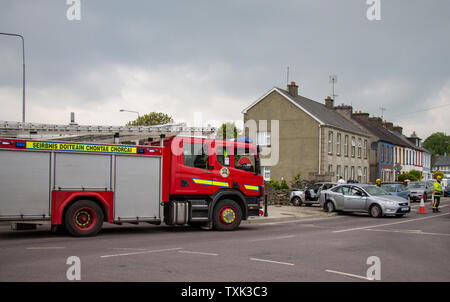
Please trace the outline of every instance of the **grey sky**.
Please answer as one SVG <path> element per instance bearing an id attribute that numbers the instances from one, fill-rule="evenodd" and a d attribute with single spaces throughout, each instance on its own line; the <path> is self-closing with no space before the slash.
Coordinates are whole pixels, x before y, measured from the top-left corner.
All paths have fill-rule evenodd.
<path id="1" fill-rule="evenodd" d="M 450 132 L 447 119 L 450 101 L 450 17 L 450 2 L 446 0 L 419 1 L 405 0 L 381 0 L 381 21 L 368 21 L 366 14 L 368 7 L 365 0 L 267 1 L 263 0 L 219 1 L 210 0 L 200 1 L 119 1 L 81 0 L 81 21 L 70 21 L 65 17 L 68 6 L 65 0 L 41 1 L 2 0 L 0 15 L 0 32 L 22 33 L 25 37 L 27 72 L 27 122 L 68 123 L 71 110 L 75 112 L 79 124 L 102 124 L 121 125 L 136 117 L 130 113 L 119 113 L 120 108 L 138 111 L 142 114 L 152 111 L 164 111 L 178 120 L 193 121 L 195 112 L 202 112 L 203 120 L 242 120 L 242 110 L 274 86 L 286 87 L 286 67 L 290 66 L 290 80 L 298 82 L 301 95 L 320 101 L 330 94 L 329 74 L 338 74 L 337 103 L 353 104 L 354 109 L 380 115 L 380 106 L 386 107 L 385 118 L 403 126 L 407 135 L 414 130 L 423 138 L 437 131 Z M 21 45 L 19 39 L 0 35 L 0 120 L 21 120 Z M 442 106 L 432 110 L 411 113 L 436 106 Z"/>

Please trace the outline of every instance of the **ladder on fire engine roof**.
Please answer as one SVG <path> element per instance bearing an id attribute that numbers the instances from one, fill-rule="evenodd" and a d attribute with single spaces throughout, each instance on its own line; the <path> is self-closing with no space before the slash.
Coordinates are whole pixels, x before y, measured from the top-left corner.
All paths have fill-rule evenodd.
<path id="1" fill-rule="evenodd" d="M 213 135 L 217 129 L 213 127 L 191 127 L 186 125 L 186 123 L 174 123 L 161 125 L 147 126 L 95 126 L 89 125 L 67 124 L 64 125 L 60 124 L 26 123 L 10 121 L 0 121 L 0 136 L 6 137 L 7 135 L 13 136 L 34 135 L 63 136 L 100 135 L 113 135 L 117 133 L 121 136 L 159 136 L 160 134 L 173 135 L 182 134 L 208 136 Z"/>

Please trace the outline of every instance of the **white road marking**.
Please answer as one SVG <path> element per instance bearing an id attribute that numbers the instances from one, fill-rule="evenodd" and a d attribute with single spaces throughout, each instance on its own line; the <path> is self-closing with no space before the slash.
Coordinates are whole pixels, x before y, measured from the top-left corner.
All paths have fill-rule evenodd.
<path id="1" fill-rule="evenodd" d="M 271 263 L 285 265 L 293 266 L 296 264 L 291 263 L 281 262 L 269 260 L 263 259 L 254 258 L 250 258 L 250 260 L 254 261 L 258 261 Z"/>
<path id="2" fill-rule="evenodd" d="M 331 273 L 338 274 L 346 276 L 358 278 L 366 280 L 370 280 L 369 278 L 362 276 L 346 273 L 332 270 L 328 270 L 328 269 L 324 271 Z"/>
<path id="3" fill-rule="evenodd" d="M 206 255 L 211 256 L 219 256 L 219 254 L 213 253 L 199 252 L 191 251 L 187 251 L 181 250 L 183 251 L 178 251 L 179 253 L 192 254 Z"/>
<path id="4" fill-rule="evenodd" d="M 131 250 L 140 251 L 144 251 L 147 249 L 139 248 L 109 248 L 112 250 Z"/>
<path id="5" fill-rule="evenodd" d="M 258 223 L 254 223 L 262 226 L 267 225 L 277 225 L 282 224 L 295 223 L 312 221 L 327 220 L 333 218 L 341 218 L 344 216 L 333 216 L 335 215 L 327 217 L 321 218 L 304 218 L 306 219 L 301 218 L 294 220 L 285 221 L 279 222 L 270 222 L 264 223 L 265 222 Z M 251 225 L 250 223 L 249 225 Z M 270 219 L 270 216 L 269 217 Z"/>
<path id="6" fill-rule="evenodd" d="M 137 252 L 129 253 L 123 253 L 119 254 L 107 255 L 100 256 L 100 258 L 105 258 L 121 256 L 125 256 L 142 254 L 149 253 L 154 253 L 161 252 L 179 250 L 183 248 L 171 248 L 169 249 L 153 250 L 149 250 Z"/>
<path id="7" fill-rule="evenodd" d="M 65 249 L 65 247 L 28 247 L 25 249 L 30 250 L 39 250 L 54 249 Z"/>
<path id="8" fill-rule="evenodd" d="M 368 229 L 364 229 L 367 231 L 384 232 L 403 233 L 411 234 L 426 235 L 445 236 L 450 236 L 450 234 L 438 233 L 424 232 L 420 230 L 384 230 Z"/>
<path id="9" fill-rule="evenodd" d="M 368 229 L 385 226 L 387 226 L 405 223 L 422 220 L 434 218 L 446 215 L 449 215 L 450 213 L 446 213 L 442 214 L 430 216 L 429 216 L 421 218 L 412 219 L 399 221 L 400 222 L 389 223 L 385 224 L 373 225 L 362 227 L 348 229 L 333 231 L 333 233 L 339 233 L 352 231 Z"/>
<path id="10" fill-rule="evenodd" d="M 251 240 L 249 241 L 252 242 L 266 241 L 282 239 L 292 238 L 296 236 L 297 235 L 287 235 L 285 236 L 271 237 L 267 238 L 263 238 Z"/>

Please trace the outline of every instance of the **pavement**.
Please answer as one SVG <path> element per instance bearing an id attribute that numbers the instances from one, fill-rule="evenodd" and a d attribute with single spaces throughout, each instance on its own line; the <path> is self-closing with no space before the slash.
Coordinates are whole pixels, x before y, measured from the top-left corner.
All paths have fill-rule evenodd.
<path id="1" fill-rule="evenodd" d="M 327 213 L 321 208 L 319 204 L 314 204 L 310 206 L 301 206 L 275 205 L 269 205 L 267 210 L 268 216 L 266 217 L 263 216 L 259 217 L 250 217 L 247 221 L 243 221 L 242 224 L 267 223 L 273 222 L 288 221 L 310 218 L 315 218 L 332 217 L 337 215 L 337 213 Z"/>
<path id="2" fill-rule="evenodd" d="M 268 218 L 259 218 L 260 223 L 253 222 L 241 225 L 238 231 L 230 232 L 205 231 L 198 228 L 158 226 L 144 224 L 116 226 L 107 224 L 97 237 L 73 238 L 62 232 L 52 233 L 43 225 L 32 231 L 11 231 L 8 226 L 0 226 L 0 281 L 67 281 L 74 262 L 68 261 L 75 256 L 80 262 L 80 281 L 155 281 L 159 282 L 186 281 L 220 282 L 283 281 L 293 282 L 302 281 L 350 281 L 371 282 L 369 273 L 374 259 L 378 261 L 381 281 L 441 281 L 450 282 L 450 229 L 449 198 L 442 198 L 441 213 L 433 215 L 428 201 L 426 214 L 418 214 L 418 204 L 413 204 L 413 211 L 404 218 L 388 217 L 375 219 L 363 214 L 329 215 L 317 207 L 275 207 Z M 276 217 L 283 220 L 270 221 Z"/>

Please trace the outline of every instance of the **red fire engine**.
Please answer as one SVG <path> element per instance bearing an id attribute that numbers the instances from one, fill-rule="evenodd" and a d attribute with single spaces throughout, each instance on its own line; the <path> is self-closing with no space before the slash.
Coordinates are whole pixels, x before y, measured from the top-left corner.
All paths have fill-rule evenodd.
<path id="1" fill-rule="evenodd" d="M 166 225 L 198 225 L 219 230 L 234 230 L 248 217 L 262 214 L 261 207 L 262 197 L 264 193 L 263 178 L 260 174 L 258 146 L 243 142 L 174 136 L 143 146 L 8 139 L 0 139 L 0 220 L 18 223 L 51 223 L 53 229 L 61 225 L 73 236 L 93 236 L 99 232 L 104 222 L 117 224 L 142 222 L 160 224 L 163 220 Z"/>

